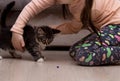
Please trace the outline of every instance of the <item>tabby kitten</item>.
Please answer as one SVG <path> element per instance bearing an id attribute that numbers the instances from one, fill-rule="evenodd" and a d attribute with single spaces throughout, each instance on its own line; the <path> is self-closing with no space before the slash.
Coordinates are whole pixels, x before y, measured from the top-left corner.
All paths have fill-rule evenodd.
<path id="1" fill-rule="evenodd" d="M 49 44 L 53 41 L 54 37 L 55 34 L 60 33 L 60 31 L 55 29 L 53 29 L 47 26 L 33 27 L 29 25 L 26 25 L 24 28 L 24 33 L 23 35 L 25 43 L 25 47 L 32 56 L 33 57 L 35 61 L 39 62 L 44 61 L 44 58 L 41 53 L 42 47 L 43 46 L 45 46 Z M 15 3 L 15 1 L 13 1 L 7 5 L 3 10 L 1 14 L 1 23 L 0 38 L 0 48 L 6 50 L 8 50 L 11 55 L 16 58 L 17 57 L 21 57 L 19 56 L 15 53 L 15 49 L 13 47 L 11 42 L 12 32 L 10 32 L 10 30 L 12 26 L 6 26 L 6 19 L 7 15 L 10 11 L 14 5 Z M 2 58 L 1 56 L 0 58 Z"/>

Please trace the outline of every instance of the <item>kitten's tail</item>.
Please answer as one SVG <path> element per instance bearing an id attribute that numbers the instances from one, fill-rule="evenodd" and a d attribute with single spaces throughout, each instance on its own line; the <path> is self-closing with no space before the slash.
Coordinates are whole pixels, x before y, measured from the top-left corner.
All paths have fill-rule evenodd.
<path id="1" fill-rule="evenodd" d="M 7 5 L 3 10 L 1 14 L 1 19 L 0 22 L 1 20 L 1 25 L 2 27 L 6 27 L 6 19 L 8 14 L 15 4 L 15 1 L 13 1 L 8 4 Z"/>

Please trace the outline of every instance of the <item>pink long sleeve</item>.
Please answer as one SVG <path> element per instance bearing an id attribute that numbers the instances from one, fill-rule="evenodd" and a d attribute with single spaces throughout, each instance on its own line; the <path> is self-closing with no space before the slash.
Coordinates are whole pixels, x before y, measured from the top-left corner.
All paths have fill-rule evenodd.
<path id="1" fill-rule="evenodd" d="M 81 23 L 78 21 L 74 19 L 73 20 L 62 24 L 56 27 L 55 29 L 57 29 L 61 31 L 61 34 L 69 34 L 78 33 L 82 28 L 82 23 Z"/>
<path id="2" fill-rule="evenodd" d="M 55 4 L 55 0 L 33 0 L 29 3 L 27 3 L 29 4 L 25 6 L 25 7 L 20 14 L 17 19 L 15 23 L 11 29 L 11 31 L 21 34 L 23 34 L 23 29 L 26 24 L 29 20 L 31 18 L 36 15 L 43 10 Z"/>
<path id="3" fill-rule="evenodd" d="M 82 26 L 81 20 L 80 19 L 80 15 L 82 10 L 84 6 L 84 1 L 86 0 L 71 0 L 71 1 L 69 0 L 67 1 L 69 2 L 63 2 L 68 0 L 66 0 L 32 0 L 23 10 L 16 21 L 16 22 L 13 26 L 11 30 L 11 31 L 21 34 L 23 34 L 23 29 L 24 25 L 28 22 L 29 19 L 38 13 L 54 4 L 58 3 L 61 4 L 70 2 L 69 6 L 68 6 L 70 11 L 73 16 L 73 21 L 66 23 L 64 23 L 56 27 L 53 27 L 60 30 L 63 34 L 67 34 L 79 32 Z M 110 24 L 120 24 L 120 0 L 94 0 L 92 11 L 92 19 L 95 26 L 99 29 L 104 26 Z"/>

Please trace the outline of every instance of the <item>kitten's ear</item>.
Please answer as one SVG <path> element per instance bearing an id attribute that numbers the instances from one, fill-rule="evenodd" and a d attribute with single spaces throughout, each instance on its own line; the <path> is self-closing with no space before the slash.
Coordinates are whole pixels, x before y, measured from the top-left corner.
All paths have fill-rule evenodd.
<path id="1" fill-rule="evenodd" d="M 56 29 L 52 29 L 53 34 L 57 34 L 61 32 L 61 31 Z"/>

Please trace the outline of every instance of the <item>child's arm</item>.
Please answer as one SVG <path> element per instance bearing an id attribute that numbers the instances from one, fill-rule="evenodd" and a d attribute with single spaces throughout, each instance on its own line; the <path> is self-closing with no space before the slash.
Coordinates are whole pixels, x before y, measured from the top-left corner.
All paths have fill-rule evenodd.
<path id="1" fill-rule="evenodd" d="M 57 29 L 60 30 L 62 34 L 73 34 L 73 33 L 78 33 L 81 30 L 82 27 L 82 23 L 79 22 L 80 21 L 72 20 L 72 21 L 60 25 L 56 27 L 55 27 L 55 29 Z M 53 27 L 54 28 L 54 27 Z"/>
<path id="2" fill-rule="evenodd" d="M 11 29 L 12 33 L 13 31 L 12 35 L 12 39 L 11 39 L 13 47 L 17 50 L 22 51 L 24 51 L 24 49 L 23 49 L 25 45 L 24 40 L 22 35 L 23 33 L 23 29 L 26 24 L 29 20 L 31 18 L 43 10 L 49 7 L 54 4 L 55 4 L 55 0 L 33 0 L 29 3 L 27 3 L 29 4 L 25 6 L 25 7 L 20 14 L 17 19 L 15 23 Z"/>

